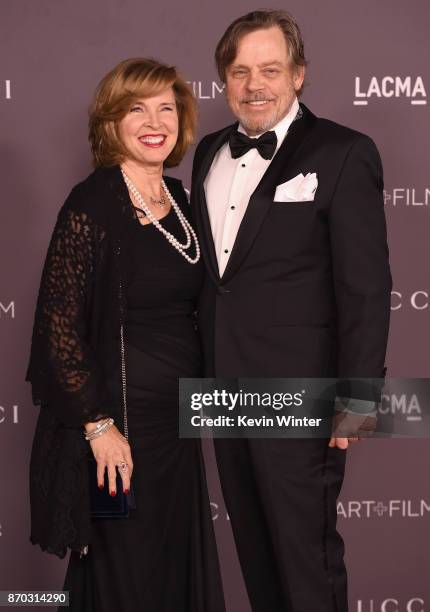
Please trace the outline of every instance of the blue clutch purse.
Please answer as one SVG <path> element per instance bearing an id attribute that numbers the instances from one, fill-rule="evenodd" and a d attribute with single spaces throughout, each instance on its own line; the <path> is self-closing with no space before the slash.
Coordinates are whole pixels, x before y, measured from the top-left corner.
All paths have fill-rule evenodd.
<path id="1" fill-rule="evenodd" d="M 109 492 L 109 485 L 107 472 L 105 472 L 105 485 L 103 489 L 99 489 L 97 482 L 97 463 L 93 456 L 88 456 L 88 463 L 89 473 L 90 495 L 91 518 L 129 518 L 129 509 L 135 509 L 136 507 L 132 486 L 128 494 L 124 494 L 122 479 L 117 471 L 116 484 L 116 496 L 111 496 Z"/>

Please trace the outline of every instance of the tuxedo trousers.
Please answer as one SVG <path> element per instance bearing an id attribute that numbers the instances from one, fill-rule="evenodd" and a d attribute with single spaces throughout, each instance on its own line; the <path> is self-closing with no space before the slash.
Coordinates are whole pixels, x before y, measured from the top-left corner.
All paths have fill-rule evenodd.
<path id="1" fill-rule="evenodd" d="M 337 514 L 337 499 L 342 485 L 347 451 L 336 448 L 328 448 L 328 439 L 216 439 L 214 443 L 222 489 L 236 544 L 242 570 L 253 612 L 347 612 L 347 576 L 343 559 L 344 549 L 343 541 L 336 528 Z"/>

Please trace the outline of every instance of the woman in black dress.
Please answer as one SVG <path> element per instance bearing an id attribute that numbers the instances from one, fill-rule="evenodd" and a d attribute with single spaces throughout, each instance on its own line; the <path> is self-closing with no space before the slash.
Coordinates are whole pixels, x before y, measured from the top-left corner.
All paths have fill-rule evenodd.
<path id="1" fill-rule="evenodd" d="M 200 441 L 178 438 L 178 377 L 200 377 L 202 361 L 194 319 L 195 302 L 203 278 L 198 241 L 189 220 L 187 196 L 180 181 L 163 175 L 163 166 L 178 165 L 194 135 L 196 111 L 193 95 L 174 69 L 145 58 L 123 61 L 100 82 L 90 114 L 90 138 L 96 171 L 74 188 L 60 211 L 44 267 L 33 332 L 32 352 L 27 377 L 32 383 L 34 401 L 41 406 L 32 452 L 31 469 L 32 542 L 62 557 L 69 547 L 72 551 L 63 589 L 70 591 L 70 609 L 82 612 L 224 612 L 224 605 Z M 132 487 L 136 505 L 127 518 L 90 519 L 88 457 L 92 453 L 96 459 L 98 487 L 103 489 L 107 472 L 110 495 L 117 496 L 116 477 L 119 472 L 125 493 Z"/>

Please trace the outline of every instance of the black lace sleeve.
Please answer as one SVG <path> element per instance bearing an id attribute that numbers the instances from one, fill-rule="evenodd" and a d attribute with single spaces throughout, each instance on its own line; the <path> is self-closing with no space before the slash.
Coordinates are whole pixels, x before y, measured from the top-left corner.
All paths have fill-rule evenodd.
<path id="1" fill-rule="evenodd" d="M 102 255 L 106 232 L 84 211 L 65 205 L 60 211 L 49 246 L 42 275 L 34 322 L 30 360 L 26 379 L 32 383 L 32 395 L 35 404 L 46 403 L 60 421 L 67 426 L 80 427 L 86 422 L 109 416 L 109 408 L 105 386 L 101 371 L 88 340 L 92 289 L 98 264 Z"/>

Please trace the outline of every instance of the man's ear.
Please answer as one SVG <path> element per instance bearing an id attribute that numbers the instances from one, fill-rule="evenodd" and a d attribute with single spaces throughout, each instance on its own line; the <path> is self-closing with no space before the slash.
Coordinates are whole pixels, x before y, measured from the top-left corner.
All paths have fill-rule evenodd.
<path id="1" fill-rule="evenodd" d="M 304 79 L 305 75 L 305 66 L 295 66 L 293 76 L 293 81 L 295 90 L 298 91 L 300 90 L 303 84 Z"/>

